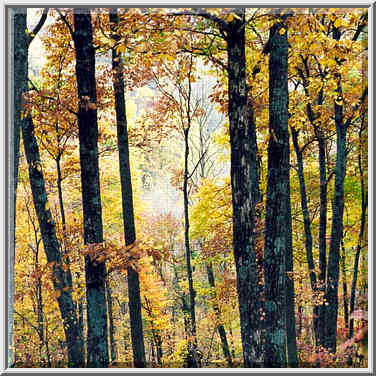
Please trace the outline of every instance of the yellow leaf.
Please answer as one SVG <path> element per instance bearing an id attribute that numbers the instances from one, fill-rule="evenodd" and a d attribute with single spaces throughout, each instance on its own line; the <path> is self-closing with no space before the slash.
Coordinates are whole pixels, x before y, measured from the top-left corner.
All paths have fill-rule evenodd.
<path id="1" fill-rule="evenodd" d="M 47 201 L 45 205 L 45 210 L 48 211 L 50 209 L 48 201 Z"/>
<path id="2" fill-rule="evenodd" d="M 342 26 L 342 20 L 338 18 L 338 20 L 337 18 L 335 22 L 334 23 L 334 27 L 336 28 L 340 28 L 338 27 Z"/>
<path id="3" fill-rule="evenodd" d="M 286 33 L 286 29 L 282 27 L 279 32 L 282 36 L 283 35 Z"/>
<path id="4" fill-rule="evenodd" d="M 119 51 L 123 53 L 127 52 L 126 51 L 126 46 L 124 45 L 120 45 L 119 47 Z"/>
<path id="5" fill-rule="evenodd" d="M 229 14 L 227 17 L 227 21 L 230 22 L 232 22 L 234 18 L 234 14 Z"/>
<path id="6" fill-rule="evenodd" d="M 55 290 L 55 294 L 54 294 L 56 298 L 59 298 L 61 295 L 61 291 L 59 290 Z"/>

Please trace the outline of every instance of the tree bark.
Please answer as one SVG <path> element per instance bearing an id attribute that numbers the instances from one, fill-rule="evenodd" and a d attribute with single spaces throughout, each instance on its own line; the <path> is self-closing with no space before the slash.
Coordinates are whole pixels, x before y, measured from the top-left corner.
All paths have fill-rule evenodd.
<path id="1" fill-rule="evenodd" d="M 132 186 L 129 155 L 129 148 L 126 116 L 124 88 L 123 71 L 119 55 L 113 49 L 112 54 L 113 82 L 115 97 L 115 104 L 117 127 L 117 133 L 119 156 L 121 185 L 125 243 L 127 246 L 133 244 L 136 239 L 134 218 L 133 205 Z M 128 267 L 128 290 L 131 330 L 134 365 L 136 367 L 142 368 L 146 367 L 146 362 L 144 341 L 142 323 L 141 302 L 139 280 L 138 272 L 131 267 Z M 110 11 L 110 23 L 118 24 L 117 8 Z"/>
<path id="2" fill-rule="evenodd" d="M 116 351 L 114 335 L 115 331 L 113 315 L 112 296 L 111 292 L 111 288 L 108 280 L 106 280 L 106 292 L 107 304 L 109 323 L 109 331 L 110 349 L 111 361 L 113 364 L 116 360 Z"/>
<path id="3" fill-rule="evenodd" d="M 9 251 L 9 268 L 8 287 L 9 288 L 8 301 L 8 363 L 9 367 L 14 363 L 13 338 L 13 331 L 14 319 L 13 315 L 14 297 L 14 271 L 15 249 L 16 210 L 16 204 L 18 180 L 18 171 L 20 147 L 20 131 L 24 121 L 21 116 L 23 105 L 23 95 L 27 90 L 28 68 L 28 49 L 27 40 L 25 32 L 27 28 L 27 8 L 16 8 L 12 10 L 12 25 L 13 37 L 12 41 L 13 53 L 13 60 L 11 66 L 13 66 L 13 85 L 12 108 L 14 109 L 11 136 L 11 148 L 13 155 L 13 160 L 11 166 L 11 177 L 13 181 L 11 184 L 11 194 L 12 200 L 10 203 L 10 219 L 13 223 L 9 227 L 10 233 L 9 242 L 10 240 Z"/>
<path id="4" fill-rule="evenodd" d="M 228 70 L 228 89 L 229 101 L 228 108 L 230 127 L 232 200 L 233 212 L 233 246 L 237 277 L 237 286 L 239 305 L 244 365 L 246 367 L 261 367 L 263 360 L 263 338 L 261 316 L 262 311 L 260 281 L 257 268 L 257 260 L 254 241 L 254 216 L 255 206 L 259 200 L 257 150 L 254 122 L 250 121 L 248 114 L 246 75 L 245 42 L 245 8 L 235 9 L 238 17 L 229 23 L 226 30 L 227 36 Z"/>
<path id="5" fill-rule="evenodd" d="M 266 334 L 264 367 L 286 367 L 286 305 L 291 303 L 286 300 L 286 263 L 287 255 L 291 250 L 291 218 L 289 172 L 290 168 L 289 157 L 288 108 L 288 52 L 287 25 L 280 20 L 271 27 L 268 45 L 270 54 L 269 61 L 269 128 L 270 134 L 268 150 L 268 167 L 266 213 L 265 236 L 265 258 L 264 262 L 265 284 L 265 318 Z M 283 27 L 284 32 L 280 32 Z"/>
<path id="6" fill-rule="evenodd" d="M 78 117 L 81 175 L 84 227 L 84 245 L 103 243 L 103 235 L 101 205 L 99 173 L 98 150 L 97 142 L 98 138 L 98 131 L 96 101 L 95 58 L 90 10 L 81 8 L 74 8 L 74 41 L 76 53 L 76 70 L 79 106 Z M 108 333 L 107 322 L 105 288 L 105 278 L 106 270 L 104 262 L 98 263 L 91 259 L 91 255 L 85 255 L 85 263 L 88 331 L 87 336 L 87 367 L 107 367 L 109 362 L 107 337 Z"/>
<path id="7" fill-rule="evenodd" d="M 337 150 L 335 170 L 335 180 L 332 221 L 330 245 L 328 261 L 327 283 L 326 292 L 326 299 L 327 305 L 325 311 L 326 334 L 325 335 L 325 347 L 330 351 L 336 353 L 337 322 L 338 310 L 338 294 L 339 272 L 339 263 L 340 245 L 342 237 L 343 223 L 344 199 L 344 184 L 346 172 L 346 143 L 347 127 L 343 120 L 343 108 L 342 104 L 338 104 L 336 99 L 334 105 L 334 109 L 337 138 Z M 340 79 L 338 76 L 338 89 L 337 87 L 338 98 L 342 98 L 342 92 L 340 83 Z"/>

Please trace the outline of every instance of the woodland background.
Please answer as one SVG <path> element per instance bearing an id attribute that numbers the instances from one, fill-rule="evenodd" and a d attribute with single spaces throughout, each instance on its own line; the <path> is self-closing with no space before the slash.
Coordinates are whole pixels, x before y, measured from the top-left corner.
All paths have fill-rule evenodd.
<path id="1" fill-rule="evenodd" d="M 368 301 L 367 220 L 368 192 L 367 90 L 368 9 L 350 8 L 271 9 L 267 8 L 95 9 L 39 9 L 9 8 L 12 54 L 11 75 L 13 113 L 11 174 L 14 178 L 14 229 L 11 235 L 9 316 L 9 365 L 22 367 L 368 367 Z"/>

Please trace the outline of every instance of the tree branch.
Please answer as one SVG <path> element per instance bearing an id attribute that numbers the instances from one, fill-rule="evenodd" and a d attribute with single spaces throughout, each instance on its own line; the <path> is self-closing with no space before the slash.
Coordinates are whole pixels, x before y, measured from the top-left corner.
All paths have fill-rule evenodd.
<path id="1" fill-rule="evenodd" d="M 210 20 L 217 24 L 218 27 L 223 30 L 228 30 L 228 23 L 221 19 L 205 11 L 201 8 L 193 8 L 192 11 L 187 11 L 181 12 L 171 13 L 168 15 L 174 16 L 178 16 L 182 15 L 189 16 L 195 16 L 202 17 L 206 19 Z"/>
<path id="2" fill-rule="evenodd" d="M 73 42 L 75 38 L 75 34 L 72 27 L 68 21 L 65 15 L 64 16 L 60 10 L 61 9 L 55 8 L 58 13 L 60 16 L 60 17 L 65 24 L 69 30 L 73 40 Z"/>
<path id="3" fill-rule="evenodd" d="M 47 18 L 49 8 L 44 8 L 42 15 L 38 23 L 33 30 L 28 36 L 27 42 L 28 46 L 30 45 L 32 41 L 40 30 L 44 24 Z"/>
<path id="4" fill-rule="evenodd" d="M 367 24 L 368 20 L 368 12 L 362 16 L 362 20 L 359 24 L 355 33 L 352 39 L 352 41 L 357 41 L 358 38 L 360 34 L 364 28 Z"/>
<path id="5" fill-rule="evenodd" d="M 189 180 L 193 175 L 195 172 L 201 161 L 205 155 L 208 149 L 206 149 L 203 153 L 200 158 L 196 164 L 196 165 L 191 173 L 188 177 Z"/>

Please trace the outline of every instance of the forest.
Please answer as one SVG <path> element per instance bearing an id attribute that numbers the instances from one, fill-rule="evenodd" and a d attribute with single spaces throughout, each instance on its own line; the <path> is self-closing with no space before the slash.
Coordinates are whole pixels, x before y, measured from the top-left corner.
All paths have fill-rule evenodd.
<path id="1" fill-rule="evenodd" d="M 368 8 L 24 8 L 14 6 L 7 8 L 10 72 L 9 195 L 8 366 L 19 368 L 368 368 Z"/>

